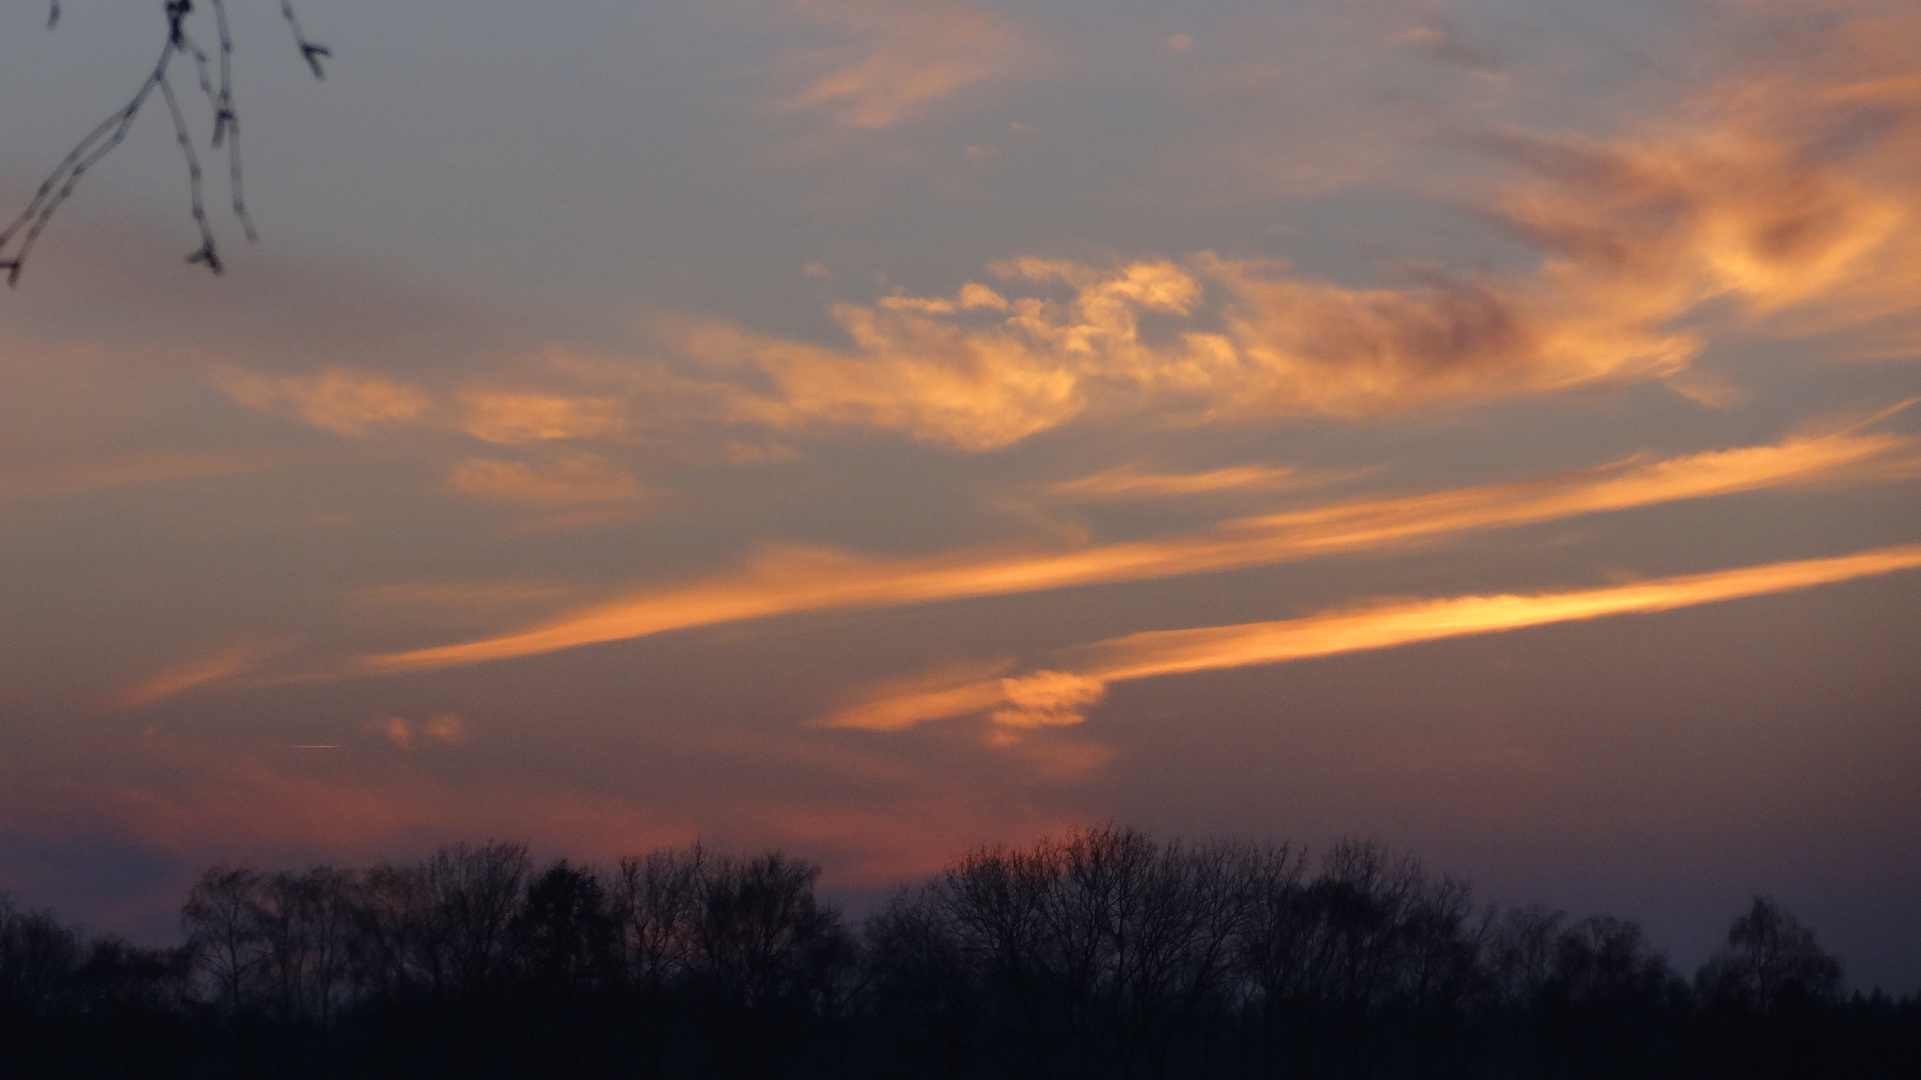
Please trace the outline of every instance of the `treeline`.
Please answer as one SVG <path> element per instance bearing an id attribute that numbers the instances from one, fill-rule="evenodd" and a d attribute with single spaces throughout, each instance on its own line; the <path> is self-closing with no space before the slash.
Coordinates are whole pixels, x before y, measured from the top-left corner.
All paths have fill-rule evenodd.
<path id="1" fill-rule="evenodd" d="M 1155 842 L 1138 831 L 1108 827 L 968 856 L 854 928 L 816 896 L 817 866 L 777 853 L 741 858 L 689 847 L 591 869 L 564 861 L 538 868 L 522 845 L 451 846 L 418 864 L 273 873 L 219 866 L 204 873 L 183 905 L 184 946 L 145 950 L 0 903 L 0 1074 L 16 1076 L 238 1077 L 1145 1078 L 1921 1077 L 1921 1000 L 1841 995 L 1841 966 L 1793 916 L 1765 898 L 1734 920 L 1724 945 L 1691 980 L 1676 972 L 1633 922 L 1608 916 L 1579 919 L 1539 906 L 1500 910 L 1475 904 L 1467 884 L 1369 844 L 1338 844 L 1313 862 L 1289 846 Z"/>

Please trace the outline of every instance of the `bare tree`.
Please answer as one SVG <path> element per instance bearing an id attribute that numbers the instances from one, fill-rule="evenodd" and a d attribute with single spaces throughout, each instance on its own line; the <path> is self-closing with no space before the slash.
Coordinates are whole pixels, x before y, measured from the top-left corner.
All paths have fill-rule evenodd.
<path id="1" fill-rule="evenodd" d="M 1153 843 L 1139 831 L 1109 826 L 1069 833 L 1053 846 L 1058 869 L 1043 897 L 1043 954 L 1053 977 L 1056 1006 L 1073 1043 L 1076 1072 L 1084 1080 L 1096 1073 L 1099 1039 L 1109 1034 L 1117 972 L 1131 962 L 1133 941 L 1129 932 L 1155 856 Z"/>
<path id="2" fill-rule="evenodd" d="M 999 1027 L 1016 1035 L 1014 1070 L 1031 1075 L 1124 1076 L 1142 1066 L 1150 1077 L 1168 1076 L 1177 1051 L 1193 1046 L 1196 1060 L 1205 1061 L 1209 1044 L 1204 1017 L 1224 1015 L 1238 981 L 1238 956 L 1263 852 L 1233 844 L 1159 844 L 1140 831 L 1110 825 L 1080 830 L 1021 849 L 992 848 L 974 853 L 922 892 L 902 897 L 869 928 L 879 984 L 911 1002 L 920 1037 L 957 1045 L 971 1026 Z"/>
<path id="3" fill-rule="evenodd" d="M 74 192 L 84 175 L 124 141 L 136 119 L 156 95 L 165 103 L 188 174 L 191 213 L 200 237 L 200 246 L 186 257 L 188 262 L 202 264 L 217 275 L 224 271 L 216 239 L 204 204 L 202 162 L 171 71 L 179 57 L 190 63 L 211 122 L 210 149 L 226 155 L 232 212 L 250 241 L 258 238 L 244 200 L 239 118 L 232 79 L 233 38 L 229 27 L 226 0 L 203 0 L 213 20 L 212 52 L 203 46 L 195 31 L 205 25 L 195 17 L 194 0 L 162 0 L 162 42 L 158 58 L 127 103 L 89 131 L 45 179 L 24 210 L 0 232 L 0 269 L 5 269 L 9 286 L 16 285 L 26 262 L 47 224 Z M 329 48 L 306 37 L 290 0 L 280 0 L 282 14 L 300 54 L 317 80 L 325 76 L 321 60 L 331 55 Z M 58 26 L 62 0 L 50 0 L 48 28 Z"/>
<path id="4" fill-rule="evenodd" d="M 1149 1077 L 1159 1080 L 1169 1074 L 1176 1047 L 1198 1032 L 1204 1052 L 1208 1042 L 1201 1021 L 1228 999 L 1237 945 L 1245 929 L 1258 863 L 1254 850 L 1227 843 L 1187 846 L 1174 841 L 1156 850 L 1131 899 L 1112 928 L 1115 939 L 1112 1002 L 1116 1042 L 1125 1070 L 1136 1058 L 1144 1063 Z"/>
<path id="5" fill-rule="evenodd" d="M 0 893 L 0 1030 L 9 1019 L 33 1023 L 59 1007 L 65 986 L 80 958 L 79 936 L 46 912 L 17 912 L 6 895 Z"/>
<path id="6" fill-rule="evenodd" d="M 499 979 L 511 966 L 513 941 L 511 929 L 533 869 L 525 845 L 492 842 L 473 849 L 463 844 L 443 847 L 424 863 L 407 871 L 413 876 L 411 897 L 417 905 L 409 912 L 412 964 L 438 993 L 458 996 L 476 992 Z"/>
<path id="7" fill-rule="evenodd" d="M 643 858 L 622 859 L 614 879 L 612 906 L 626 967 L 625 978 L 633 997 L 631 1017 L 648 1075 L 658 1077 L 664 1073 L 667 1048 L 672 1035 L 674 995 L 691 970 L 697 955 L 696 931 L 708 861 L 705 850 L 697 844 L 686 849 L 655 852 Z"/>
<path id="8" fill-rule="evenodd" d="M 267 952 L 261 971 L 272 1007 L 284 1018 L 326 1027 L 353 993 L 352 966 L 359 920 L 359 884 L 354 873 L 320 865 L 298 875 L 282 872 L 266 880 L 260 889 L 258 923 Z"/>
<path id="9" fill-rule="evenodd" d="M 954 930 L 970 963 L 978 967 L 989 991 L 1012 1015 L 1008 1017 L 1020 1043 L 1021 1071 L 1033 1076 L 1051 1073 L 1055 1039 L 1053 1000 L 1058 977 L 1052 961 L 1046 918 L 1048 895 L 1061 872 L 1058 845 L 1043 842 L 1030 851 L 998 847 L 975 852 L 944 872 L 929 894 Z"/>
<path id="10" fill-rule="evenodd" d="M 217 998 L 229 1014 L 236 1014 L 251 1003 L 258 973 L 268 957 L 261 922 L 261 876 L 250 867 L 220 865 L 207 870 L 191 891 L 181 914 L 188 942 L 199 966 L 212 980 Z"/>
<path id="11" fill-rule="evenodd" d="M 535 874 L 521 845 L 450 846 L 413 865 L 269 874 L 218 866 L 201 877 L 183 913 L 195 950 L 143 949 L 0 904 L 0 1076 L 345 1076 L 867 1078 L 1174 1080 L 1184 1078 L 1692 1077 L 1755 1080 L 1912 1075 L 1920 1000 L 1838 996 L 1838 965 L 1804 924 L 1764 898 L 1733 923 L 1727 945 L 1701 973 L 1697 1001 L 1634 922 L 1604 915 L 1579 920 L 1539 905 L 1483 915 L 1464 884 L 1372 843 L 1335 845 L 1311 874 L 1302 854 L 1278 845 L 1164 843 L 1111 824 L 969 856 L 929 883 L 900 892 L 857 941 L 815 894 L 816 866 L 776 853 L 741 858 L 687 848 L 624 861 L 609 875 L 562 860 Z"/>
<path id="12" fill-rule="evenodd" d="M 555 1000 L 603 992 L 618 974 L 620 925 L 605 885 L 591 869 L 572 865 L 563 858 L 529 882 L 523 903 L 512 925 L 517 958 L 524 969 L 524 975 L 545 999 Z"/>
<path id="13" fill-rule="evenodd" d="M 1830 1003 L 1840 994 L 1841 964 L 1818 944 L 1814 932 L 1769 897 L 1756 897 L 1748 912 L 1735 919 L 1728 932 L 1726 946 L 1715 954 L 1696 977 L 1700 994 L 1712 1004 L 1768 1018 L 1780 1012 Z"/>
<path id="14" fill-rule="evenodd" d="M 1251 854 L 1250 883 L 1251 897 L 1242 934 L 1238 941 L 1236 962 L 1250 1002 L 1257 1058 L 1257 1075 L 1272 1076 L 1283 1072 L 1283 1055 L 1294 1048 L 1287 1029 L 1302 990 L 1314 925 L 1313 909 L 1307 901 L 1305 883 L 1306 854 L 1284 844 L 1259 848 Z"/>
<path id="15" fill-rule="evenodd" d="M 709 1021 L 709 1050 L 721 1071 L 740 1076 L 777 1075 L 821 1019 L 830 1017 L 840 1003 L 846 974 L 852 969 L 856 946 L 834 910 L 819 903 L 815 893 L 819 866 L 774 852 L 747 859 L 715 859 L 704 876 L 694 932 L 697 952 L 689 978 L 690 991 Z"/>
<path id="16" fill-rule="evenodd" d="M 1503 1005 L 1516 1010 L 1524 1009 L 1543 998 L 1556 974 L 1557 946 L 1567 918 L 1566 912 L 1535 903 L 1507 910 L 1496 921 L 1488 942 L 1488 961 L 1495 991 Z"/>
<path id="17" fill-rule="evenodd" d="M 985 991 L 979 957 L 970 953 L 955 926 L 927 888 L 898 893 L 885 909 L 871 917 L 864 926 L 865 962 L 869 972 L 872 1008 L 902 1059 L 926 1062 L 950 1080 L 967 1075 L 973 1063 L 971 1051 L 983 1018 Z"/>

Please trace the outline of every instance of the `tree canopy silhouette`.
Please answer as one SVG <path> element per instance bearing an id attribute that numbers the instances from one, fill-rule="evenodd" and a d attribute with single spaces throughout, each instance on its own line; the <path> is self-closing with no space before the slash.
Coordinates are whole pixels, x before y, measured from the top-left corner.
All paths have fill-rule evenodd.
<path id="1" fill-rule="evenodd" d="M 1344 1080 L 1642 1078 L 1906 1078 L 1921 1074 L 1921 999 L 1840 994 L 1840 968 L 1807 927 L 1773 900 L 1757 898 L 1690 986 L 1632 921 L 1604 914 L 1580 919 L 1537 904 L 1505 909 L 1475 903 L 1468 884 L 1373 843 L 1339 843 L 1313 857 L 1285 844 L 1159 842 L 1137 830 L 1104 826 L 967 855 L 853 927 L 817 895 L 817 866 L 779 852 L 735 857 L 695 846 L 626 859 L 605 870 L 562 859 L 540 868 L 521 844 L 451 845 L 416 863 L 274 872 L 218 865 L 201 876 L 183 905 L 184 947 L 148 950 L 0 904 L 0 1074 L 40 1077 L 475 1077 L 1034 1080 Z"/>

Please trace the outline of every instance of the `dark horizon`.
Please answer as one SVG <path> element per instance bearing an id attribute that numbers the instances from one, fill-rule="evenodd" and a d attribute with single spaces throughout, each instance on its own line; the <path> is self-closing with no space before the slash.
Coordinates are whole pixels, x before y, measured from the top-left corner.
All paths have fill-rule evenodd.
<path id="1" fill-rule="evenodd" d="M 0 889 L 0 900 L 11 900 L 16 912 L 46 912 L 85 936 L 119 936 L 142 948 L 169 948 L 182 944 L 178 906 L 161 903 L 170 887 L 173 895 L 183 894 L 193 876 L 137 890 L 142 899 L 131 907 L 146 914 L 131 920 L 67 918 L 71 909 L 51 900 L 47 889 Z M 1387 851 L 1426 870 L 1460 880 L 1472 890 L 1477 904 L 1489 910 L 1511 910 L 1538 904 L 1565 912 L 1573 919 L 1604 916 L 1624 919 L 1644 928 L 1652 925 L 1645 913 L 1574 900 L 1545 904 L 1539 897 L 1486 895 L 1471 877 L 1452 873 L 1448 868 L 1422 859 L 1419 852 L 1398 849 L 1364 837 L 1341 837 L 1318 845 L 1298 844 L 1280 836 L 1255 839 L 1215 837 L 1211 841 L 1286 847 L 1310 858 L 1322 851 L 1355 844 Z M 1827 936 L 1823 944 L 1841 963 L 1842 993 L 1883 993 L 1899 998 L 1921 995 L 1921 971 L 1911 972 L 1907 964 L 1889 965 L 1886 953 L 1870 953 L 1866 965 L 1858 965 Z M 938 877 L 939 871 L 886 884 L 862 885 L 821 884 L 816 888 L 822 901 L 855 925 L 884 908 L 897 894 L 921 888 Z M 598 874 L 625 856 L 607 860 L 579 860 L 558 849 L 517 841 L 488 839 L 425 844 L 418 849 L 424 853 L 463 847 L 484 847 L 503 842 L 524 848 L 539 865 L 563 862 Z M 1650 932 L 1648 945 L 1682 972 L 1696 971 L 1722 943 L 1717 935 L 1674 941 Z M 331 865 L 326 859 L 274 865 L 244 858 L 219 860 L 220 865 L 248 867 L 264 875 L 296 874 Z M 102 868 L 109 860 L 84 855 L 73 860 L 90 880 L 83 896 L 97 897 Z M 1163 843 L 1192 844 L 1195 836 L 1178 834 L 1160 837 L 1142 834 Z M 416 861 L 415 857 L 377 858 L 369 865 L 402 865 Z M 1756 889 L 1748 898 L 1774 897 L 1784 890 Z M 725 854 L 732 849 L 695 840 L 696 845 Z M 1894 979 L 1860 974 L 1863 966 L 1870 972 L 1894 971 Z M 1007 845 L 991 843 L 958 855 L 954 858 Z M 777 853 L 808 861 L 802 852 L 773 849 Z M 106 875 L 123 889 L 127 879 Z"/>
<path id="2" fill-rule="evenodd" d="M 1468 884 L 1372 843 L 1337 844 L 1315 860 L 1285 845 L 1208 841 L 1158 843 L 1139 831 L 1110 825 L 1072 831 L 1022 848 L 981 848 L 856 920 L 819 901 L 819 866 L 774 852 L 736 856 L 696 845 L 625 858 L 609 868 L 535 862 L 521 844 L 449 845 L 416 864 L 274 872 L 223 865 L 204 870 L 182 905 L 183 946 L 147 950 L 0 903 L 0 1026 L 13 1064 L 41 1076 L 374 1075 L 734 1077 L 1237 1077 L 1688 1077 L 1896 1079 L 1921 1066 L 1921 997 L 1844 992 L 1841 961 L 1820 944 L 1818 931 L 1769 897 L 1754 897 L 1698 972 L 1678 971 L 1632 919 L 1572 915 L 1540 904 L 1478 907 Z"/>

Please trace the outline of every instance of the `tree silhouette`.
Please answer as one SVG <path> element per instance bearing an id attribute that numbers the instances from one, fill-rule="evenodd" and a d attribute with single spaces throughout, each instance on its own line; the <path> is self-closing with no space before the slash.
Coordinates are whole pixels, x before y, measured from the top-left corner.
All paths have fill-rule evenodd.
<path id="1" fill-rule="evenodd" d="M 266 1007 L 289 1021 L 321 1027 L 329 1025 L 349 997 L 358 914 L 358 879 L 353 873 L 319 865 L 302 874 L 278 873 L 260 883 L 255 922 L 266 949 L 261 971 Z"/>
<path id="2" fill-rule="evenodd" d="M 1760 1078 L 1812 1075 L 1836 1055 L 1835 1007 L 1839 999 L 1841 964 L 1818 945 L 1814 932 L 1769 897 L 1756 897 L 1748 911 L 1732 921 L 1725 943 L 1696 975 L 1696 991 L 1706 1010 L 1713 1058 L 1724 1074 Z"/>
<path id="3" fill-rule="evenodd" d="M 78 965 L 80 956 L 77 936 L 45 912 L 16 913 L 9 899 L 0 894 L 0 1018 L 0 1030 L 46 1020 L 60 1009 L 67 979 Z"/>
<path id="4" fill-rule="evenodd" d="M 615 976 L 616 944 L 619 927 L 604 887 L 590 871 L 568 864 L 564 858 L 533 880 L 513 924 L 517 952 L 532 984 L 542 992 L 597 991 Z"/>
<path id="5" fill-rule="evenodd" d="M 688 974 L 689 989 L 706 1025 L 709 1061 L 722 1073 L 746 1078 L 776 1075 L 821 1020 L 831 1018 L 844 997 L 843 981 L 852 968 L 856 945 L 833 910 L 820 905 L 813 891 L 820 867 L 775 852 L 749 859 L 716 859 L 703 878 L 694 928 L 697 951 Z"/>
<path id="6" fill-rule="evenodd" d="M 656 1078 L 665 1075 L 667 1057 L 679 1016 L 679 993 L 697 956 L 696 927 L 700 912 L 707 859 L 703 849 L 698 844 L 684 850 L 659 851 L 642 858 L 622 859 L 615 878 L 612 909 L 616 920 L 628 994 L 626 1021 L 638 1047 L 644 1074 Z"/>
<path id="7" fill-rule="evenodd" d="M 237 1015 L 252 1003 L 259 972 L 267 960 L 259 896 L 261 876 L 249 866 L 219 866 L 208 869 L 193 887 L 181 914 L 189 949 L 196 958 L 197 966 L 212 982 L 216 1001 L 230 1015 Z"/>
<path id="8" fill-rule="evenodd" d="M 1730 925 L 1726 945 L 1711 958 L 1696 981 L 1702 997 L 1712 1004 L 1769 1019 L 1829 1003 L 1838 995 L 1841 976 L 1840 963 L 1817 944 L 1814 932 L 1768 897 L 1756 897 L 1749 910 Z"/>
<path id="9" fill-rule="evenodd" d="M 624 860 L 607 873 L 561 859 L 537 871 L 521 844 L 451 845 L 413 864 L 271 873 L 217 865 L 195 882 L 182 914 L 191 949 L 145 949 L 0 902 L 0 1077 L 538 1078 L 1076 1080 L 1903 1080 L 1921 1074 L 1921 998 L 1839 996 L 1839 966 L 1805 925 L 1764 897 L 1742 914 L 1690 993 L 1636 923 L 1604 914 L 1578 920 L 1538 904 L 1500 912 L 1475 907 L 1466 884 L 1373 843 L 1336 843 L 1314 863 L 1287 846 L 1167 842 L 1112 824 L 967 855 L 921 886 L 902 890 L 854 936 L 817 894 L 818 866 L 777 852 L 742 857 L 687 847 Z"/>
<path id="10" fill-rule="evenodd" d="M 887 1052 L 903 1059 L 928 1062 L 930 1074 L 953 1080 L 972 1074 L 976 1045 L 987 999 L 978 957 L 971 952 L 942 909 L 924 891 L 898 893 L 886 907 L 869 919 L 864 929 L 865 961 L 870 974 L 869 990 L 877 1026 Z"/>
<path id="11" fill-rule="evenodd" d="M 192 1038 L 190 983 L 191 959 L 185 950 L 142 949 L 112 935 L 91 940 L 77 928 L 65 926 L 47 911 L 20 912 L 0 893 L 0 1075 L 36 1078 L 153 1075 L 178 1075 Z"/>
<path id="12" fill-rule="evenodd" d="M 194 137 L 171 74 L 176 58 L 190 62 L 210 120 L 209 148 L 226 154 L 231 211 L 250 241 L 258 237 L 246 206 L 242 181 L 241 130 L 232 77 L 233 40 L 228 23 L 226 0 L 202 0 L 213 19 L 213 52 L 202 46 L 193 0 L 161 0 L 161 44 L 158 58 L 128 101 L 84 136 L 44 180 L 24 210 L 0 232 L 0 264 L 10 286 L 17 285 L 22 270 L 49 221 L 73 194 L 84 175 L 123 142 L 138 117 L 156 95 L 165 103 L 188 175 L 190 209 L 201 243 L 186 261 L 201 264 L 218 276 L 225 270 L 203 197 L 203 172 Z M 290 0 L 281 0 L 281 12 L 300 54 L 316 79 L 325 77 L 321 61 L 332 54 L 327 47 L 306 38 Z M 48 29 L 58 26 L 61 0 L 50 0 Z"/>
<path id="13" fill-rule="evenodd" d="M 519 978 L 514 997 L 528 1057 L 555 1076 L 591 1076 L 602 1068 L 603 1041 L 596 1036 L 617 1022 L 614 991 L 620 976 L 619 925 L 607 891 L 595 874 L 562 859 L 531 880 L 512 925 Z"/>

